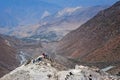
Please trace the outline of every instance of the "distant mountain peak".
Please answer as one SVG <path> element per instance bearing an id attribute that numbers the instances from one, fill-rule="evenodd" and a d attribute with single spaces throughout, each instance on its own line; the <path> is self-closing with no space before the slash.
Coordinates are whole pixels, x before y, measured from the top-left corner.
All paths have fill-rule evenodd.
<path id="1" fill-rule="evenodd" d="M 44 11 L 43 16 L 42 14 L 41 19 L 45 18 L 46 17 L 50 16 L 50 13 L 48 11 Z"/>
<path id="2" fill-rule="evenodd" d="M 70 8 L 70 7 L 62 9 L 64 10 L 59 11 L 57 17 L 60 17 L 66 14 L 70 14 L 69 15 L 76 11 L 77 10 L 83 8 L 79 6 L 78 7 Z"/>

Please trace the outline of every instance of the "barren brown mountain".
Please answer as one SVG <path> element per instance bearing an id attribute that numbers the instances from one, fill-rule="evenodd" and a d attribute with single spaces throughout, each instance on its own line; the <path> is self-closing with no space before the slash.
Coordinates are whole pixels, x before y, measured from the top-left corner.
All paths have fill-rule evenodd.
<path id="1" fill-rule="evenodd" d="M 68 58 L 76 61 L 79 62 L 96 63 L 108 63 L 108 65 L 116 64 L 120 63 L 120 1 L 119 1 L 113 5 L 109 8 L 99 12 L 98 14 L 81 26 L 77 29 L 69 33 L 60 41 L 58 45 L 57 52 L 58 54 L 64 56 Z"/>
<path id="2" fill-rule="evenodd" d="M 14 69 L 19 65 L 19 62 L 16 58 L 16 52 L 14 48 L 12 48 L 8 41 L 0 36 L 0 77 L 1 77 L 5 74 Z"/>

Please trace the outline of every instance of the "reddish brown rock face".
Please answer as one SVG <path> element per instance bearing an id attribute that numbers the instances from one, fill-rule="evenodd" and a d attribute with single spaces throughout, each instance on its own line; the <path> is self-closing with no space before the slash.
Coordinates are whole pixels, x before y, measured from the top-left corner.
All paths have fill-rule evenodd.
<path id="1" fill-rule="evenodd" d="M 105 10 L 101 11 L 95 16 L 90 20 L 81 26 L 77 29 L 71 32 L 64 37 L 59 43 L 57 50 L 58 54 L 63 56 L 68 57 L 75 59 L 78 59 L 85 62 L 119 62 L 120 60 L 120 1 L 118 2 L 109 8 Z"/>
<path id="2" fill-rule="evenodd" d="M 0 39 L 0 77 L 1 77 L 5 74 L 14 69 L 19 65 L 19 62 L 16 58 L 16 53 L 15 49 L 10 46 L 6 43 L 5 38 L 4 40 L 1 36 Z"/>

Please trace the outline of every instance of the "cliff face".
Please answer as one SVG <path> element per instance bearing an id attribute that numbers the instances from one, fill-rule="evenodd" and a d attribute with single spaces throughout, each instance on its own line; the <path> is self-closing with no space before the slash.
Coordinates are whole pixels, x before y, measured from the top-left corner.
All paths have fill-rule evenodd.
<path id="1" fill-rule="evenodd" d="M 4 39 L 0 36 L 0 77 L 4 76 L 3 75 L 16 68 L 19 63 L 19 62 L 16 58 L 16 50 L 10 45 L 9 41 L 8 41 Z"/>
<path id="2" fill-rule="evenodd" d="M 75 59 L 79 61 L 90 62 L 119 62 L 120 56 L 120 1 L 114 4 L 114 5 L 107 9 L 99 12 L 99 13 L 87 22 L 81 26 L 77 29 L 71 32 L 64 37 L 59 43 L 57 50 L 58 54 L 69 58 Z"/>

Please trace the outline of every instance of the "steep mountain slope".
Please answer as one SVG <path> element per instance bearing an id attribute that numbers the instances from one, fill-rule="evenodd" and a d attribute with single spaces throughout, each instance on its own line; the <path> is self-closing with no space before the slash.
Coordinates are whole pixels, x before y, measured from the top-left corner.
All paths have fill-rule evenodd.
<path id="1" fill-rule="evenodd" d="M 31 41 L 26 41 L 13 37 L 5 35 L 0 34 L 0 71 L 1 69 L 0 73 L 0 77 L 12 70 L 16 68 L 17 66 L 22 64 L 27 60 L 39 55 L 43 53 L 41 52 L 44 51 L 42 47 L 42 45 L 40 41 L 35 41 L 29 40 Z"/>
<path id="2" fill-rule="evenodd" d="M 16 50 L 10 45 L 8 41 L 4 39 L 0 36 L 0 77 L 12 70 L 16 68 L 19 64 L 19 62 L 16 57 Z"/>
<path id="3" fill-rule="evenodd" d="M 89 63 L 95 63 L 97 62 L 102 63 L 106 62 L 107 64 L 110 63 L 109 65 L 116 64 L 120 62 L 120 28 L 120 1 L 118 1 L 118 2 L 109 8 L 99 12 L 96 16 L 91 19 L 77 29 L 73 31 L 72 31 L 65 36 L 59 43 L 59 44 L 58 48 L 56 52 L 60 55 L 64 56 L 71 59 L 76 59 L 74 60 L 79 62 L 83 61 Z"/>
<path id="4" fill-rule="evenodd" d="M 29 64 L 25 65 L 23 65 L 17 68 L 8 74 L 2 77 L 0 80 L 119 80 L 120 78 L 116 76 L 113 76 L 103 71 L 98 69 L 99 68 L 92 68 L 85 66 L 76 66 L 75 69 L 63 70 L 61 71 L 55 67 L 57 65 L 57 67 L 58 67 L 62 68 L 62 65 L 61 67 L 58 65 L 57 64 L 57 63 L 53 65 L 51 64 L 54 63 L 47 60 L 42 60 L 42 61 L 34 63 L 30 62 Z"/>

